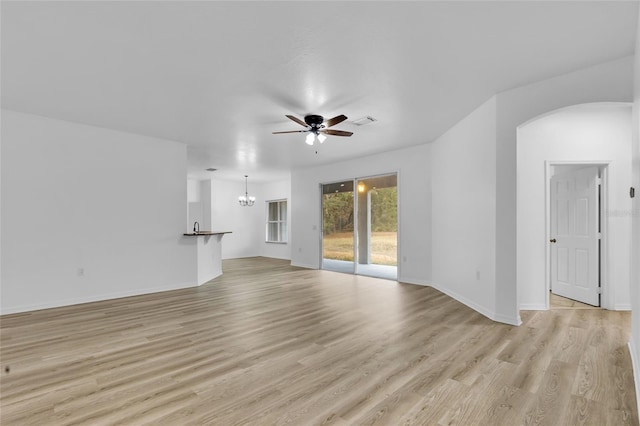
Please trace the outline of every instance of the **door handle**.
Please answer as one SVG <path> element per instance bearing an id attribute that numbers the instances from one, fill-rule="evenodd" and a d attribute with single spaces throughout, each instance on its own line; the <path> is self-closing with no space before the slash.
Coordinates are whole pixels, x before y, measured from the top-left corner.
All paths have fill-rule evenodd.
<path id="1" fill-rule="evenodd" d="M 551 239 L 550 240 L 551 243 L 556 243 L 557 242 L 555 238 Z"/>

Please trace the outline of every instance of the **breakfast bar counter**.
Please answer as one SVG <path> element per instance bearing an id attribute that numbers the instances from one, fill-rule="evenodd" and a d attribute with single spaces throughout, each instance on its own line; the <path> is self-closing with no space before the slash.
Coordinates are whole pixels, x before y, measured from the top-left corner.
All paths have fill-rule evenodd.
<path id="1" fill-rule="evenodd" d="M 199 232 L 185 233 L 182 235 L 185 237 L 199 237 L 194 240 L 189 239 L 195 246 L 196 251 L 197 285 L 201 285 L 221 275 L 222 274 L 221 243 L 222 237 L 226 234 L 230 234 L 232 231 L 197 231 Z"/>

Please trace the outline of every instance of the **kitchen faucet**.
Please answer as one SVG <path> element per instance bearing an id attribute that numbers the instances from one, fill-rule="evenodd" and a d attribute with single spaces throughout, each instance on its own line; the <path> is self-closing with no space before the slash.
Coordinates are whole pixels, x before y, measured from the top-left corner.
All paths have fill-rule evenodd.
<path id="1" fill-rule="evenodd" d="M 195 233 L 200 232 L 199 224 L 196 220 L 196 222 L 194 222 L 193 232 Z"/>

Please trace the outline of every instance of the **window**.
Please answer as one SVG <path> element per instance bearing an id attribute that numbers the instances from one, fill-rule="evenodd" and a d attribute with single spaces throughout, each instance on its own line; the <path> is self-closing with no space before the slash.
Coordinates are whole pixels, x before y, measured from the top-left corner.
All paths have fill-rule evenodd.
<path id="1" fill-rule="evenodd" d="M 274 201 L 267 201 L 267 212 L 266 235 L 266 242 L 277 243 L 287 243 L 287 200 L 276 200 Z"/>

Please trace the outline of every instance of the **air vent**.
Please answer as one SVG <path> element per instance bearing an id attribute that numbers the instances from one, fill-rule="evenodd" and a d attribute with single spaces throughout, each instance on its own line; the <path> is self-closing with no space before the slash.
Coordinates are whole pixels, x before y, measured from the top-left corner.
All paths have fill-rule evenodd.
<path id="1" fill-rule="evenodd" d="M 207 168 L 206 171 L 213 172 L 217 170 L 216 168 Z"/>
<path id="2" fill-rule="evenodd" d="M 366 116 L 359 119 L 353 121 L 353 124 L 360 126 L 368 124 L 378 120 L 371 116 Z"/>

